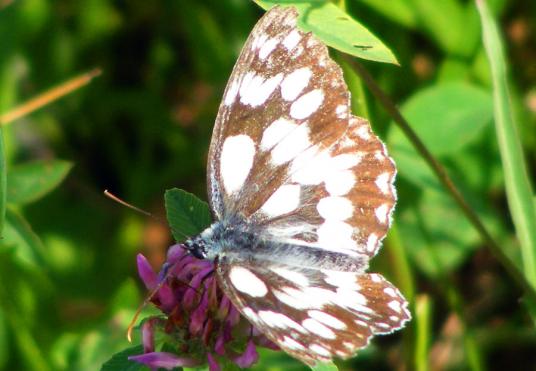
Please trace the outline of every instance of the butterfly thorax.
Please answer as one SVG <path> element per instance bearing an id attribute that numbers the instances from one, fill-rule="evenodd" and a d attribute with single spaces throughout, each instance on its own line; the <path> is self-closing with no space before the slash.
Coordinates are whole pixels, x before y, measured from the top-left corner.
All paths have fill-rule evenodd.
<path id="1" fill-rule="evenodd" d="M 226 255 L 231 251 L 241 248 L 244 252 L 256 249 L 259 242 L 251 228 L 241 218 L 235 217 L 231 217 L 214 223 L 198 235 L 188 239 L 185 243 L 186 248 L 196 257 L 202 259 L 207 259 L 213 261 Z"/>
<path id="2" fill-rule="evenodd" d="M 233 216 L 214 223 L 198 235 L 187 240 L 185 245 L 192 255 L 198 258 L 214 261 L 223 259 L 229 261 L 246 261 L 259 264 L 271 262 L 287 266 L 359 272 L 363 272 L 368 268 L 367 257 L 360 255 L 351 256 L 312 246 L 268 239 L 253 225 L 241 218 Z"/>

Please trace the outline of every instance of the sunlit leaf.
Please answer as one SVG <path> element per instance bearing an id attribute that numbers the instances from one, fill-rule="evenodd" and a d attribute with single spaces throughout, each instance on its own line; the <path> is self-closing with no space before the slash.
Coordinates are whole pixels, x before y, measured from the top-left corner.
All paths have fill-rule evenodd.
<path id="1" fill-rule="evenodd" d="M 455 155 L 482 134 L 484 128 L 491 123 L 493 108 L 491 95 L 483 89 L 461 82 L 454 82 L 437 85 L 417 93 L 403 104 L 401 111 L 419 137 L 435 156 Z M 420 186 L 441 189 L 439 182 L 428 166 L 399 128 L 393 128 L 389 134 L 388 142 L 391 155 L 396 159 L 400 175 Z"/>
<path id="2" fill-rule="evenodd" d="M 175 188 L 166 191 L 165 196 L 165 202 L 168 222 L 170 225 L 175 240 L 181 241 L 188 237 L 199 233 L 211 224 L 211 214 L 207 203 L 199 199 L 195 195 L 179 189 Z"/>
<path id="3" fill-rule="evenodd" d="M 334 4 L 328 1 L 310 0 L 301 1 L 283 0 L 255 0 L 263 9 L 268 9 L 276 5 L 289 6 L 294 6 L 298 11 L 300 15 L 299 20 L 299 26 L 305 31 L 311 31 L 327 45 L 348 54 L 361 58 L 378 62 L 398 64 L 396 58 L 387 46 L 386 46 L 364 26 Z"/>

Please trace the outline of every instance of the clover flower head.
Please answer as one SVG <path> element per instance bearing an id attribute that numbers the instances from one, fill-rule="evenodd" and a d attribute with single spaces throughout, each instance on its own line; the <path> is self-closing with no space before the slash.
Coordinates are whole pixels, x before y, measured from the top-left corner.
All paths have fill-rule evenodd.
<path id="1" fill-rule="evenodd" d="M 162 313 L 162 316 L 151 317 L 142 321 L 141 330 L 144 354 L 129 357 L 129 359 L 143 364 L 153 369 L 159 368 L 190 367 L 208 363 L 210 371 L 220 370 L 221 362 L 230 361 L 242 368 L 249 367 L 258 360 L 257 345 L 277 350 L 279 348 L 243 318 L 228 298 L 219 287 L 214 272 L 214 264 L 207 260 L 200 260 L 190 255 L 182 244 L 176 244 L 168 249 L 167 260 L 159 273 L 155 273 L 145 257 L 139 253 L 137 260 L 138 272 L 147 289 L 154 292 L 150 300 Z M 156 351 L 156 339 L 162 339 L 163 347 Z"/>

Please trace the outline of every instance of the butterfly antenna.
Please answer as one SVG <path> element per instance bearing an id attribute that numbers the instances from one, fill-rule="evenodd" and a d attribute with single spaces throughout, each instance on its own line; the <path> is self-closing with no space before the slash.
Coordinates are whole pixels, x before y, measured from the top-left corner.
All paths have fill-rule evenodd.
<path id="1" fill-rule="evenodd" d="M 179 261 L 176 261 L 168 268 L 164 276 L 157 285 L 157 286 L 153 288 L 148 296 L 144 300 L 138 308 L 135 313 L 127 329 L 127 338 L 129 342 L 132 342 L 131 335 L 132 331 L 141 312 L 152 299 L 164 284 L 167 280 L 172 271 L 175 266 Z"/>
<path id="2" fill-rule="evenodd" d="M 116 196 L 107 190 L 104 190 L 104 195 L 113 200 L 124 206 L 144 215 L 152 218 L 158 221 L 163 223 L 163 221 L 162 220 L 151 213 L 146 211 L 131 204 L 130 204 Z"/>

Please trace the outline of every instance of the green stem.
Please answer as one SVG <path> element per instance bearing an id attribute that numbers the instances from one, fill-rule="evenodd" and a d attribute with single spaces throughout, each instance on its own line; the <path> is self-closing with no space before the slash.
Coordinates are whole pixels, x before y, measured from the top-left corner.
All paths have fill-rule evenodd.
<path id="1" fill-rule="evenodd" d="M 414 361 L 416 371 L 429 371 L 429 366 L 428 357 L 431 334 L 431 305 L 429 295 L 419 295 L 416 300 L 415 318 L 416 322 L 416 336 L 415 357 Z"/>
<path id="2" fill-rule="evenodd" d="M 397 225 L 395 222 L 391 228 L 385 242 L 387 248 L 387 252 L 391 261 L 396 280 L 396 285 L 401 288 L 401 291 L 409 302 L 414 302 L 415 288 L 414 281 L 408 257 L 399 234 Z"/>

